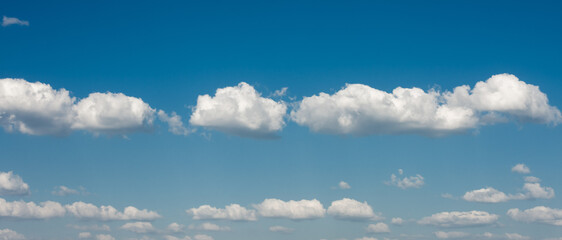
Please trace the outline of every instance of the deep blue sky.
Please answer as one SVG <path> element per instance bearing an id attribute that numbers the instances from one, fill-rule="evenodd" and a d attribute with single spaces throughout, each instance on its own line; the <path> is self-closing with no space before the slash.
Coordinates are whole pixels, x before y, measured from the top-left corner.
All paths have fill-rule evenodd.
<path id="1" fill-rule="evenodd" d="M 302 98 L 323 92 L 332 94 L 349 83 L 361 83 L 387 92 L 397 87 L 439 88 L 445 90 L 486 80 L 495 74 L 510 73 L 527 83 L 538 86 L 554 107 L 562 108 L 562 3 L 555 1 L 528 2 L 516 1 L 359 1 L 354 2 L 322 1 L 163 1 L 5 1 L 0 4 L 0 14 L 29 21 L 29 26 L 0 26 L 0 78 L 18 78 L 50 84 L 55 89 L 65 88 L 78 98 L 86 98 L 90 92 L 117 92 L 140 98 L 154 108 L 177 112 L 186 124 L 199 95 L 215 93 L 216 89 L 247 82 L 265 97 L 284 87 L 288 87 L 288 97 Z M 234 202 L 249 208 L 267 198 L 287 200 L 319 199 L 327 209 L 331 202 L 345 197 L 368 202 L 376 212 L 381 212 L 392 230 L 391 234 L 371 235 L 378 238 L 407 239 L 399 234 L 420 234 L 431 240 L 435 231 L 458 231 L 478 234 L 489 232 L 499 235 L 515 232 L 535 240 L 562 236 L 562 227 L 538 223 L 521 223 L 505 215 L 509 208 L 529 209 L 538 205 L 562 209 L 561 199 L 516 200 L 495 204 L 468 202 L 460 199 L 465 192 L 490 186 L 507 193 L 517 193 L 523 184 L 523 175 L 512 172 L 511 167 L 518 163 L 526 164 L 543 185 L 551 187 L 558 193 L 562 187 L 562 142 L 560 126 L 512 122 L 471 130 L 467 133 L 435 138 L 415 135 L 378 135 L 361 137 L 318 134 L 287 119 L 287 125 L 275 140 L 244 138 L 202 128 L 185 137 L 169 134 L 164 124 L 157 122 L 152 132 L 129 134 L 127 138 L 78 132 L 62 137 L 0 132 L 0 172 L 12 171 L 29 184 L 32 193 L 27 196 L 1 196 L 8 201 L 21 200 L 39 202 L 51 200 L 65 204 L 77 201 L 114 206 L 120 210 L 129 205 L 158 212 L 163 217 L 153 222 L 155 228 L 164 229 L 171 221 L 187 225 L 203 222 L 192 220 L 185 210 L 207 204 L 221 208 Z M 261 218 L 255 222 L 218 221 L 213 223 L 233 228 L 230 232 L 206 232 L 216 239 L 354 239 L 367 236 L 364 229 L 370 222 L 340 221 L 328 216 L 322 219 L 303 221 Z M 109 224 L 116 240 L 143 236 L 119 229 L 124 221 L 100 222 L 83 221 L 68 217 L 45 220 L 18 220 L 0 217 L 0 229 L 11 228 L 31 239 L 76 239 L 78 232 L 66 224 Z M 439 211 L 485 211 L 500 215 L 499 224 L 465 228 L 443 228 L 419 225 L 414 220 L 398 227 L 390 224 L 392 217 L 418 220 Z M 425 180 L 424 187 L 403 189 L 383 184 L 401 168 L 406 176 L 421 174 Z M 89 195 L 53 196 L 50 191 L 60 184 L 71 188 L 86 187 Z M 280 225 L 296 229 L 292 236 L 268 232 L 267 227 Z M 347 181 L 353 188 L 346 190 L 334 189 L 340 181 Z M 442 193 L 451 193 L 456 199 L 441 198 Z M 186 234 L 193 237 L 198 232 L 190 229 Z M 160 234 L 148 234 L 155 239 L 162 239 Z"/>

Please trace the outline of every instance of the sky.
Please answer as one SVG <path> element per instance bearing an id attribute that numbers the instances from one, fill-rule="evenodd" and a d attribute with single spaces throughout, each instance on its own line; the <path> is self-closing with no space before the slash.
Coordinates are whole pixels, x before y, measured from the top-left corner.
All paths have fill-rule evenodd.
<path id="1" fill-rule="evenodd" d="M 562 46 L 562 3 L 555 1 L 353 1 L 68 1 L 1 1 L 0 5 L 0 240 L 33 240 L 64 239 L 254 240 L 516 239 L 562 240 L 562 160 L 562 116 L 559 109 L 562 105 Z"/>

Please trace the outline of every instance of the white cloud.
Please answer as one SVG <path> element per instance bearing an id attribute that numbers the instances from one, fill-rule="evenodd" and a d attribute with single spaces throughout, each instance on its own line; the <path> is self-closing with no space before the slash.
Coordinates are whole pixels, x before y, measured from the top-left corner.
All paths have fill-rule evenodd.
<path id="1" fill-rule="evenodd" d="M 275 91 L 273 94 L 274 97 L 281 97 L 285 96 L 288 89 L 288 87 L 284 87 L 280 89 Z"/>
<path id="2" fill-rule="evenodd" d="M 50 192 L 54 195 L 61 196 L 73 195 L 76 195 L 80 193 L 78 190 L 72 189 L 65 186 L 57 186 L 54 191 Z"/>
<path id="3" fill-rule="evenodd" d="M 405 222 L 404 221 L 402 218 L 396 217 L 397 218 L 392 218 L 391 221 L 392 224 L 397 225 L 401 225 Z"/>
<path id="4" fill-rule="evenodd" d="M 450 199 L 455 199 L 455 198 L 452 194 L 448 193 L 445 193 L 441 194 L 442 199 L 443 198 Z"/>
<path id="5" fill-rule="evenodd" d="M 291 119 L 300 125 L 308 126 L 312 131 L 331 134 L 346 134 L 359 135 L 382 134 L 405 134 L 440 135 L 465 131 L 491 122 L 491 116 L 497 116 L 494 118 L 513 117 L 521 121 L 556 124 L 561 122 L 562 118 L 559 110 L 548 104 L 548 98 L 537 87 L 518 80 L 515 76 L 508 74 L 500 74 L 493 76 L 485 82 L 478 82 L 472 90 L 466 85 L 455 88 L 453 92 L 440 93 L 433 90 L 426 92 L 418 88 L 405 88 L 399 87 L 389 93 L 360 84 L 348 84 L 341 90 L 331 95 L 323 93 L 309 97 L 305 97 L 291 113 Z"/>
<path id="6" fill-rule="evenodd" d="M 213 231 L 230 231 L 231 229 L 230 227 L 226 226 L 219 226 L 219 225 L 207 222 L 206 222 L 199 225 L 190 225 L 189 228 L 191 230 Z"/>
<path id="7" fill-rule="evenodd" d="M 510 197 L 506 195 L 506 194 L 495 189 L 491 187 L 486 187 L 488 188 L 484 188 L 467 192 L 465 194 L 463 197 L 464 200 L 472 202 L 483 202 L 492 203 L 505 202 L 511 199 L 510 198 Z"/>
<path id="8" fill-rule="evenodd" d="M 56 217 L 60 217 L 64 216 L 65 212 L 64 207 L 60 204 L 56 202 L 49 201 L 43 202 L 38 205 L 33 202 L 15 201 L 9 202 L 4 199 L 0 198 L 0 217 L 5 217 L 25 219 L 46 219 Z"/>
<path id="9" fill-rule="evenodd" d="M 145 131 L 151 128 L 155 110 L 138 98 L 127 96 L 121 93 L 93 93 L 76 103 L 76 98 L 70 96 L 69 91 L 63 89 L 55 90 L 50 85 L 38 82 L 32 83 L 22 79 L 0 78 L 0 125 L 8 132 L 14 131 L 34 135 L 65 135 L 74 130 L 85 130 L 94 133 L 123 134 L 135 131 Z"/>
<path id="10" fill-rule="evenodd" d="M 221 88 L 217 89 L 214 97 L 207 95 L 200 95 L 190 119 L 191 124 L 197 126 L 205 127 L 244 137 L 271 137 L 275 136 L 276 132 L 282 129 L 285 124 L 284 119 L 287 109 L 286 103 L 281 102 L 277 102 L 271 99 L 263 97 L 250 85 L 241 81 L 238 86 Z"/>
<path id="11" fill-rule="evenodd" d="M 472 211 L 462 212 L 455 211 L 451 212 L 443 212 L 434 214 L 428 217 L 425 217 L 418 221 L 418 224 L 427 225 L 433 225 L 443 227 L 459 227 L 468 226 L 487 225 L 495 223 L 498 220 L 499 216 L 497 215 L 482 211 Z"/>
<path id="12" fill-rule="evenodd" d="M 97 235 L 96 236 L 96 240 L 114 240 L 116 239 L 112 236 L 108 234 L 99 234 Z"/>
<path id="13" fill-rule="evenodd" d="M 537 222 L 542 223 L 559 226 L 562 226 L 562 209 L 555 209 L 543 206 L 536 206 L 536 207 L 522 211 L 517 208 L 511 209 L 508 210 L 507 215 L 513 219 L 518 221 L 529 222 Z"/>
<path id="14" fill-rule="evenodd" d="M 120 227 L 121 229 L 132 232 L 139 233 L 146 233 L 153 232 L 156 230 L 150 222 L 129 222 L 131 223 L 126 223 Z"/>
<path id="15" fill-rule="evenodd" d="M 524 195 L 524 199 L 550 199 L 554 197 L 555 195 L 554 190 L 550 187 L 543 187 L 538 183 L 525 183 L 523 187 L 524 192 L 525 191 Z"/>
<path id="16" fill-rule="evenodd" d="M 188 236 L 184 236 L 183 238 L 179 238 L 171 235 L 165 235 L 164 238 L 166 240 L 192 240 L 192 238 Z"/>
<path id="17" fill-rule="evenodd" d="M 369 219 L 374 220 L 378 220 L 382 218 L 373 212 L 372 208 L 366 201 L 362 203 L 353 199 L 344 198 L 340 200 L 333 201 L 327 211 L 328 214 L 333 216 L 339 219 L 356 220 L 367 220 Z"/>
<path id="18" fill-rule="evenodd" d="M 393 174 L 392 173 L 390 181 L 385 182 L 385 184 L 389 185 L 396 186 L 403 189 L 412 188 L 419 188 L 424 185 L 424 178 L 420 174 L 416 174 L 416 176 L 413 176 L 401 178 L 397 176 Z M 399 168 L 399 174 L 401 175 L 403 174 L 403 170 Z"/>
<path id="19" fill-rule="evenodd" d="M 214 219 L 221 219 L 239 221 L 253 221 L 257 220 L 255 210 L 249 210 L 237 204 L 232 204 L 227 206 L 223 209 L 212 207 L 209 205 L 203 205 L 197 208 L 192 208 L 185 211 L 189 214 L 193 215 L 193 219 L 197 220 Z"/>
<path id="20" fill-rule="evenodd" d="M 517 233 L 506 233 L 505 235 L 507 239 L 514 240 L 528 240 L 532 239 L 530 237 L 521 235 Z"/>
<path id="21" fill-rule="evenodd" d="M 195 239 L 193 240 L 214 240 L 214 238 L 208 235 L 203 234 L 199 234 L 197 236 L 196 234 L 193 238 Z"/>
<path id="22" fill-rule="evenodd" d="M 530 173 L 530 169 L 524 164 L 520 163 L 521 164 L 517 164 L 513 167 L 512 168 L 512 172 L 518 172 L 516 173 L 526 174 Z"/>
<path id="23" fill-rule="evenodd" d="M 281 226 L 271 226 L 270 228 L 269 226 L 269 231 L 273 232 L 284 233 L 290 233 L 294 232 L 294 229 Z"/>
<path id="24" fill-rule="evenodd" d="M 439 232 L 434 232 L 435 236 L 440 239 L 448 239 L 463 238 L 468 237 L 470 234 L 463 232 L 451 232 L 437 231 Z"/>
<path id="25" fill-rule="evenodd" d="M 390 233 L 390 229 L 388 225 L 384 223 L 380 222 L 380 223 L 373 224 L 369 224 L 366 229 L 367 232 L 370 233 Z"/>
<path id="26" fill-rule="evenodd" d="M 355 240 L 379 240 L 377 238 L 369 237 L 364 237 L 360 238 L 356 238 Z"/>
<path id="27" fill-rule="evenodd" d="M 81 239 L 87 239 L 92 238 L 92 234 L 89 232 L 81 232 L 78 234 L 78 238 Z"/>
<path id="28" fill-rule="evenodd" d="M 17 18 L 13 17 L 11 17 L 3 16 L 2 23 L 2 27 L 6 27 L 10 25 L 14 25 L 29 26 L 29 22 L 27 21 L 21 20 Z"/>
<path id="29" fill-rule="evenodd" d="M 0 172 L 0 196 L 13 195 L 27 195 L 30 193 L 28 184 L 24 182 L 20 176 L 15 174 L 11 171 L 7 172 Z"/>
<path id="30" fill-rule="evenodd" d="M 188 135 L 190 132 L 184 125 L 182 120 L 181 117 L 174 112 L 171 113 L 171 115 L 166 114 L 163 110 L 159 110 L 158 113 L 158 117 L 160 121 L 165 122 L 168 124 L 169 127 L 168 131 L 172 133 L 178 135 Z"/>
<path id="31" fill-rule="evenodd" d="M 286 218 L 296 220 L 309 219 L 320 218 L 324 217 L 326 211 L 323 206 L 319 201 L 315 199 L 311 200 L 305 200 L 305 199 L 298 201 L 291 200 L 286 202 L 278 199 L 265 199 L 262 203 L 254 205 L 254 206 L 258 211 L 260 215 L 264 217 L 281 218 Z"/>
<path id="32" fill-rule="evenodd" d="M 77 230 L 90 231 L 109 231 L 112 229 L 107 225 L 96 225 L 98 224 L 90 225 L 78 225 L 68 224 L 67 227 L 72 228 Z"/>
<path id="33" fill-rule="evenodd" d="M 78 218 L 85 219 L 89 219 L 106 221 L 115 220 L 129 220 L 148 221 L 160 218 L 160 215 L 156 212 L 147 210 L 147 209 L 140 210 L 132 206 L 126 207 L 123 212 L 120 212 L 111 205 L 98 207 L 94 205 L 89 203 L 79 202 L 75 202 L 69 205 L 65 205 L 66 210 L 71 214 Z"/>
<path id="34" fill-rule="evenodd" d="M 175 222 L 174 222 L 170 224 L 169 224 L 166 229 L 171 232 L 176 233 L 183 232 L 184 226 L 184 225 L 179 224 Z"/>
<path id="35" fill-rule="evenodd" d="M 338 185 L 339 188 L 342 189 L 350 189 L 351 187 L 347 182 L 341 181 L 340 181 Z"/>
<path id="36" fill-rule="evenodd" d="M 0 229 L 0 239 L 3 240 L 24 240 L 26 239 L 25 236 L 10 229 Z"/>
<path id="37" fill-rule="evenodd" d="M 541 181 L 539 178 L 532 176 L 527 176 L 524 178 L 525 182 L 533 183 L 537 183 Z"/>

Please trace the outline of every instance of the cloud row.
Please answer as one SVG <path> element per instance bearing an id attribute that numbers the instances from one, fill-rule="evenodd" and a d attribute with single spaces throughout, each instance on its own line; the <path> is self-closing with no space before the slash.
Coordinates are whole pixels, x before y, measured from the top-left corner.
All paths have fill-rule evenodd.
<path id="1" fill-rule="evenodd" d="M 333 94 L 326 93 L 305 97 L 300 101 L 290 103 L 265 97 L 252 86 L 243 82 L 235 86 L 217 89 L 214 95 L 200 95 L 189 119 L 191 126 L 206 128 L 244 137 L 271 138 L 284 128 L 288 119 L 315 132 L 342 135 L 403 134 L 417 134 L 435 136 L 460 133 L 486 125 L 512 120 L 544 124 L 556 125 L 562 122 L 562 115 L 556 107 L 549 105 L 547 96 L 537 86 L 520 81 L 516 76 L 509 74 L 499 74 L 478 83 L 472 88 L 466 85 L 457 87 L 452 91 L 423 90 L 419 88 L 396 88 L 390 93 L 361 84 L 349 84 Z M 168 123 L 170 132 L 186 136 L 190 131 L 183 124 L 180 116 L 175 113 L 169 115 L 161 110 L 153 109 L 140 98 L 128 96 L 121 93 L 91 93 L 87 98 L 77 99 L 64 89 L 53 89 L 50 85 L 38 82 L 33 83 L 20 79 L 5 78 L 0 80 L 0 124 L 5 130 L 37 135 L 64 135 L 74 130 L 85 130 L 93 133 L 124 134 L 132 132 L 150 130 L 156 115 L 160 121 Z M 278 98 L 286 93 L 285 89 L 274 96 Z"/>
<path id="2" fill-rule="evenodd" d="M 17 201 L 10 202 L 0 197 L 0 217 L 3 217 L 19 219 L 46 219 L 58 217 L 62 217 L 68 214 L 80 219 L 89 220 L 111 221 L 112 220 L 140 220 L 147 221 L 154 220 L 161 217 L 157 212 L 146 210 L 147 209 L 140 210 L 132 206 L 128 206 L 122 212 L 111 206 L 101 206 L 99 207 L 89 203 L 79 202 L 75 202 L 64 206 L 57 202 L 51 201 L 47 201 L 37 204 L 33 202 Z"/>

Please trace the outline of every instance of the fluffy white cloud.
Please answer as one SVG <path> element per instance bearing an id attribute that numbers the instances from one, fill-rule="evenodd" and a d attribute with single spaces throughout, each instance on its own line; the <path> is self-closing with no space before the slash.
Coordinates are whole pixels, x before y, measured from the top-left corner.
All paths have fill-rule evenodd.
<path id="1" fill-rule="evenodd" d="M 294 229 L 281 226 L 271 226 L 270 228 L 269 226 L 269 231 L 273 232 L 284 233 L 290 233 L 294 232 Z"/>
<path id="2" fill-rule="evenodd" d="M 555 209 L 543 206 L 536 206 L 536 207 L 522 211 L 518 208 L 510 209 L 508 210 L 507 215 L 513 219 L 518 221 L 529 222 L 536 222 L 549 224 L 558 226 L 562 226 L 562 209 Z"/>
<path id="3" fill-rule="evenodd" d="M 507 239 L 514 240 L 528 240 L 532 239 L 530 237 L 521 235 L 517 233 L 506 233 L 505 235 Z"/>
<path id="4" fill-rule="evenodd" d="M 333 201 L 327 211 L 328 214 L 340 219 L 357 220 L 369 220 L 367 219 L 376 220 L 381 219 L 381 217 L 375 214 L 372 208 L 366 201 L 362 203 L 353 199 L 345 198 L 339 200 Z"/>
<path id="5" fill-rule="evenodd" d="M 396 218 L 392 218 L 391 221 L 392 224 L 398 225 L 402 225 L 404 222 L 405 221 L 401 218 L 397 217 Z"/>
<path id="6" fill-rule="evenodd" d="M 25 195 L 29 194 L 29 188 L 28 184 L 24 182 L 20 176 L 15 174 L 11 171 L 7 172 L 0 172 L 0 196 L 11 195 Z"/>
<path id="7" fill-rule="evenodd" d="M 184 125 L 182 120 L 180 116 L 173 112 L 169 115 L 162 110 L 158 110 L 158 117 L 160 121 L 165 122 L 168 124 L 169 128 L 169 132 L 170 132 L 177 135 L 188 135 L 190 132 Z"/>
<path id="8" fill-rule="evenodd" d="M 201 95 L 198 97 L 197 104 L 191 116 L 190 121 L 192 125 L 210 128 L 245 137 L 273 137 L 277 131 L 281 130 L 285 124 L 284 119 L 287 109 L 286 103 L 281 102 L 277 102 L 271 99 L 263 97 L 250 85 L 241 81 L 238 86 L 221 88 L 217 89 L 214 97 L 207 95 Z"/>
<path id="9" fill-rule="evenodd" d="M 385 182 L 385 184 L 389 185 L 396 186 L 403 189 L 412 188 L 419 188 L 424 185 L 424 180 L 423 176 L 419 175 L 401 178 L 397 176 L 393 174 L 392 173 L 390 181 Z M 399 174 L 403 176 L 403 170 L 399 168 Z"/>
<path id="10" fill-rule="evenodd" d="M 463 197 L 464 200 L 474 202 L 482 202 L 493 203 L 504 202 L 510 200 L 510 197 L 506 195 L 506 194 L 495 189 L 491 187 L 486 187 L 488 188 L 484 188 L 467 192 L 465 194 Z"/>
<path id="11" fill-rule="evenodd" d="M 6 27 L 10 25 L 14 25 L 29 26 L 29 22 L 27 21 L 21 20 L 17 18 L 13 17 L 11 17 L 3 16 L 2 23 L 2 27 Z"/>
<path id="12" fill-rule="evenodd" d="M 195 239 L 193 240 L 214 240 L 214 238 L 208 235 L 203 234 L 199 234 L 197 236 L 196 234 L 193 238 Z"/>
<path id="13" fill-rule="evenodd" d="M 92 234 L 89 232 L 81 232 L 78 234 L 78 238 L 81 239 L 87 239 L 92 238 Z"/>
<path id="14" fill-rule="evenodd" d="M 440 239 L 451 239 L 468 237 L 470 234 L 463 232 L 451 232 L 437 231 L 439 232 L 434 232 L 435 236 Z"/>
<path id="15" fill-rule="evenodd" d="M 60 217 L 64 216 L 65 212 L 65 208 L 60 204 L 56 202 L 49 201 L 43 202 L 38 205 L 33 202 L 15 201 L 9 202 L 4 199 L 0 198 L 0 217 L 5 217 L 25 219 L 46 219 L 56 217 Z"/>
<path id="16" fill-rule="evenodd" d="M 0 229 L 0 240 L 24 240 L 26 239 L 25 236 L 10 229 Z"/>
<path id="17" fill-rule="evenodd" d="M 7 131 L 18 131 L 22 133 L 36 135 L 64 135 L 74 130 L 85 130 L 95 133 L 123 134 L 135 131 L 143 131 L 151 128 L 155 110 L 139 98 L 127 96 L 121 93 L 93 93 L 76 103 L 76 98 L 70 96 L 68 91 L 64 89 L 55 90 L 50 85 L 38 82 L 31 83 L 22 79 L 5 78 L 0 80 L 0 125 Z"/>
<path id="18" fill-rule="evenodd" d="M 119 212 L 118 210 L 111 206 L 103 206 L 99 207 L 89 203 L 79 202 L 74 202 L 73 204 L 65 205 L 66 210 L 73 215 L 78 218 L 85 219 L 90 219 L 106 221 L 113 220 L 129 220 L 148 221 L 160 218 L 160 215 L 156 212 L 147 210 L 147 209 L 140 210 L 132 206 L 126 207 L 123 212 Z"/>
<path id="19" fill-rule="evenodd" d="M 183 232 L 184 226 L 184 225 L 179 224 L 175 222 L 170 224 L 169 224 L 166 229 L 169 231 L 174 233 Z"/>
<path id="20" fill-rule="evenodd" d="M 347 182 L 341 181 L 340 181 L 338 185 L 339 188 L 342 189 L 350 189 L 351 187 Z"/>
<path id="21" fill-rule="evenodd" d="M 212 207 L 209 205 L 203 205 L 197 208 L 192 208 L 185 211 L 189 214 L 193 215 L 193 219 L 197 220 L 212 219 L 221 219 L 239 221 L 253 221 L 257 220 L 255 210 L 249 210 L 237 204 L 232 204 L 227 206 L 223 209 Z"/>
<path id="22" fill-rule="evenodd" d="M 96 236 L 96 240 L 114 240 L 116 239 L 112 236 L 108 234 L 99 234 L 97 235 Z"/>
<path id="23" fill-rule="evenodd" d="M 524 164 L 520 163 L 521 164 L 516 164 L 513 168 L 512 166 L 512 171 L 515 172 L 519 173 L 526 174 L 530 173 L 530 169 Z"/>
<path id="24" fill-rule="evenodd" d="M 550 199 L 554 197 L 555 195 L 554 190 L 550 187 L 543 187 L 538 183 L 525 183 L 523 187 L 524 192 L 525 190 L 524 197 L 526 199 L 541 199 L 539 198 L 546 199 Z"/>
<path id="25" fill-rule="evenodd" d="M 382 223 L 370 224 L 368 225 L 366 229 L 367 232 L 372 233 L 390 233 L 390 229 L 388 225 L 384 223 L 380 222 Z"/>
<path id="26" fill-rule="evenodd" d="M 360 84 L 348 84 L 341 90 L 331 95 L 323 93 L 309 97 L 305 97 L 291 113 L 291 119 L 300 125 L 308 126 L 312 131 L 331 134 L 347 134 L 358 135 L 381 134 L 399 134 L 410 133 L 428 135 L 441 135 L 450 133 L 461 132 L 495 121 L 504 116 L 516 118 L 521 121 L 556 124 L 561 122 L 562 118 L 559 110 L 548 104 L 548 99 L 545 94 L 540 91 L 538 87 L 521 81 L 511 74 L 500 74 L 493 76 L 485 82 L 478 82 L 472 90 L 466 85 L 455 88 L 453 92 L 440 93 L 433 90 L 426 92 L 418 88 L 405 88 L 399 87 L 389 93 Z"/>
<path id="27" fill-rule="evenodd" d="M 153 232 L 156 230 L 150 222 L 129 222 L 131 223 L 126 223 L 120 227 L 121 229 L 132 232 L 139 233 L 146 233 Z"/>
<path id="28" fill-rule="evenodd" d="M 326 211 L 323 206 L 319 201 L 315 199 L 311 200 L 305 200 L 305 199 L 298 201 L 291 200 L 289 201 L 284 201 L 277 199 L 265 199 L 262 203 L 254 205 L 254 206 L 258 211 L 260 215 L 265 217 L 280 218 L 286 218 L 296 220 L 309 219 L 320 218 L 324 217 Z"/>
<path id="29" fill-rule="evenodd" d="M 207 222 L 206 222 L 199 225 L 191 225 L 190 224 L 189 229 L 193 230 L 212 231 L 229 231 L 231 230 L 230 227 L 226 226 L 219 226 L 219 225 Z"/>
<path id="30" fill-rule="evenodd" d="M 434 214 L 428 217 L 425 217 L 418 221 L 418 224 L 427 225 L 432 225 L 444 227 L 453 227 L 472 226 L 493 224 L 498 220 L 499 216 L 497 215 L 482 211 L 472 211 L 462 212 L 454 211 L 452 212 L 443 212 Z"/>

